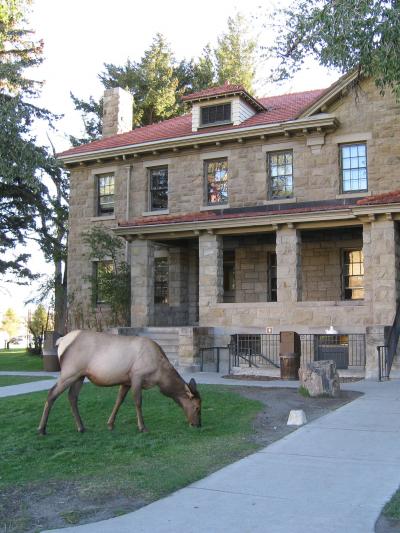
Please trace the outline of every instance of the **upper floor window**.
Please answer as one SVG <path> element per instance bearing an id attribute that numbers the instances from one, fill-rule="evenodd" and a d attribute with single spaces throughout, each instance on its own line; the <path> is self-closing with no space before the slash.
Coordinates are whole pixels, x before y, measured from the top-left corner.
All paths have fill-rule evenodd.
<path id="1" fill-rule="evenodd" d="M 231 103 L 225 103 L 211 106 L 201 107 L 201 125 L 204 126 L 231 122 Z"/>
<path id="2" fill-rule="evenodd" d="M 367 162 L 366 143 L 357 143 L 355 144 L 344 144 L 340 146 L 340 161 L 342 185 L 342 192 L 366 191 L 368 189 L 367 170 Z"/>
<path id="3" fill-rule="evenodd" d="M 159 304 L 168 304 L 168 297 L 169 285 L 168 281 L 169 277 L 169 273 L 168 258 L 164 257 L 160 258 L 154 258 L 154 303 Z"/>
<path id="4" fill-rule="evenodd" d="M 156 168 L 152 168 L 149 170 L 150 192 L 150 210 L 157 210 L 168 209 L 168 167 L 160 167 Z"/>
<path id="5" fill-rule="evenodd" d="M 213 205 L 226 204 L 228 201 L 228 163 L 227 159 L 217 159 L 215 160 L 211 160 L 205 161 L 205 174 L 207 197 L 207 205 Z"/>
<path id="6" fill-rule="evenodd" d="M 293 196 L 293 154 L 292 150 L 285 150 L 287 151 L 272 152 L 268 154 L 268 172 L 270 183 L 269 185 L 270 189 L 270 196 L 272 199 L 289 198 Z"/>
<path id="7" fill-rule="evenodd" d="M 364 299 L 364 265 L 363 250 L 344 250 L 342 258 L 343 263 L 342 268 L 342 275 L 343 297 L 346 300 Z"/>
<path id="8" fill-rule="evenodd" d="M 97 196 L 98 200 L 97 205 L 97 215 L 99 216 L 112 215 L 114 212 L 114 189 L 115 185 L 114 174 L 110 173 L 111 174 L 103 174 L 97 175 Z"/>

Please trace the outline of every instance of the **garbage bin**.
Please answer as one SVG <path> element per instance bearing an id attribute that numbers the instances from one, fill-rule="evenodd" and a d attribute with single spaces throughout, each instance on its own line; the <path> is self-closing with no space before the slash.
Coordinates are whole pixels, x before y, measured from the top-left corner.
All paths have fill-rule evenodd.
<path id="1" fill-rule="evenodd" d="M 50 372 L 55 372 L 60 371 L 60 366 L 58 357 L 57 352 L 57 347 L 55 344 L 56 340 L 61 336 L 55 332 L 51 331 L 44 332 L 43 355 L 43 367 L 45 371 Z"/>
<path id="2" fill-rule="evenodd" d="M 280 353 L 280 375 L 281 379 L 286 380 L 299 380 L 300 355 L 293 352 Z"/>

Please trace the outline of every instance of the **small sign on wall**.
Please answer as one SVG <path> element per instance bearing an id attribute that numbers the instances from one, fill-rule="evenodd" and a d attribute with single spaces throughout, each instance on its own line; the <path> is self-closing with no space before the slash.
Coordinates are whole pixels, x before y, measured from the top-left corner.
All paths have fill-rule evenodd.
<path id="1" fill-rule="evenodd" d="M 268 334 L 272 334 L 273 332 L 273 327 L 266 327 L 266 333 Z"/>

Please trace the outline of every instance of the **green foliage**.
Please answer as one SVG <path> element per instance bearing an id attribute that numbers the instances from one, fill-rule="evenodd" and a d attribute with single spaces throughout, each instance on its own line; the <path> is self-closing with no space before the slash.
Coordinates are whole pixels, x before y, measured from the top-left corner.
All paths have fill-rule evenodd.
<path id="1" fill-rule="evenodd" d="M 112 317 L 112 325 L 128 325 L 130 321 L 130 266 L 121 257 L 124 244 L 121 238 L 117 237 L 102 227 L 96 226 L 83 233 L 83 240 L 89 247 L 89 258 L 98 262 L 98 268 L 89 279 L 92 287 L 93 307 L 100 301 L 109 305 Z M 101 268 L 101 265 L 109 265 L 109 268 Z"/>
<path id="2" fill-rule="evenodd" d="M 306 398 L 309 398 L 310 396 L 310 394 L 307 388 L 302 385 L 301 385 L 298 390 L 299 394 Z"/>
<path id="3" fill-rule="evenodd" d="M 52 330 L 52 320 L 44 306 L 41 304 L 39 304 L 32 314 L 30 314 L 28 318 L 28 327 L 33 337 L 35 353 L 41 353 L 44 335 L 45 330 Z"/>
<path id="4" fill-rule="evenodd" d="M 23 27 L 23 16 L 27 1 L 9 0 L 1 3 L 0 18 L 0 255 L 0 275 L 13 274 L 21 278 L 34 277 L 26 267 L 27 254 L 17 254 L 11 259 L 6 259 L 4 255 L 6 251 L 13 251 L 18 244 L 23 244 L 34 232 L 39 231 L 41 245 L 47 246 L 43 238 L 50 235 L 59 206 L 42 179 L 45 174 L 62 188 L 66 188 L 66 181 L 53 154 L 49 153 L 48 149 L 38 144 L 32 130 L 35 121 L 42 120 L 50 124 L 56 118 L 46 110 L 36 106 L 31 102 L 39 93 L 41 84 L 26 77 L 26 70 L 41 64 L 43 43 L 31 41 L 31 32 Z M 65 227 L 65 211 L 58 227 Z M 57 243 L 62 242 L 56 230 Z"/>
<path id="5" fill-rule="evenodd" d="M 7 333 L 9 339 L 17 336 L 18 334 L 21 323 L 21 321 L 16 312 L 12 308 L 8 308 L 4 313 L 0 329 Z"/>
<path id="6" fill-rule="evenodd" d="M 395 0 L 338 0 L 334 2 L 315 0 L 301 0 L 293 3 L 290 8 L 282 11 L 285 23 L 285 30 L 279 32 L 274 46 L 269 50 L 281 61 L 275 75 L 280 80 L 290 77 L 301 68 L 306 58 L 310 56 L 318 60 L 321 65 L 339 70 L 343 73 L 356 69 L 360 75 L 373 76 L 382 93 L 389 88 L 400 99 L 400 4 Z"/>
<path id="7" fill-rule="evenodd" d="M 237 84 L 242 84 L 252 94 L 255 71 L 255 57 L 256 43 L 255 39 L 248 37 L 249 33 L 249 28 L 246 19 L 238 13 L 235 18 L 228 17 L 228 31 L 218 38 L 218 45 L 215 51 L 216 65 L 218 85 L 222 85 L 226 82 Z"/>
<path id="8" fill-rule="evenodd" d="M 124 65 L 104 64 L 105 70 L 98 76 L 105 88 L 121 87 L 129 91 L 133 97 L 133 127 L 144 126 L 183 114 L 186 110 L 181 101 L 181 96 L 230 81 L 230 83 L 242 84 L 251 92 L 254 79 L 256 41 L 249 36 L 249 27 L 245 18 L 241 14 L 229 19 L 227 32 L 220 36 L 214 50 L 208 43 L 204 48 L 201 56 L 197 59 L 177 61 L 164 36 L 157 34 L 139 62 L 128 59 Z M 85 129 L 85 136 L 80 139 L 72 137 L 73 146 L 101 138 L 102 101 L 96 102 L 91 96 L 88 102 L 82 100 L 71 94 L 75 109 L 81 112 Z"/>

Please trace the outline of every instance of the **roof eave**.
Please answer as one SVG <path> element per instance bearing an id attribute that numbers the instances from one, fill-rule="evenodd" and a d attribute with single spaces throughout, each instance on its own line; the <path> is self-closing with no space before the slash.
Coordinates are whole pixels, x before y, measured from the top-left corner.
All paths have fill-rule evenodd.
<path id="1" fill-rule="evenodd" d="M 57 157 L 67 165 L 104 158 L 122 156 L 134 153 L 150 152 L 153 150 L 165 150 L 209 143 L 213 141 L 228 141 L 239 137 L 244 138 L 248 138 L 263 134 L 286 134 L 309 128 L 325 128 L 336 129 L 339 123 L 336 117 L 331 114 L 320 114 L 317 116 L 307 117 L 279 123 L 257 125 L 243 128 L 238 128 L 213 132 L 207 132 L 198 134 L 133 144 L 129 145 L 90 151 L 68 155 L 61 154 Z"/>

